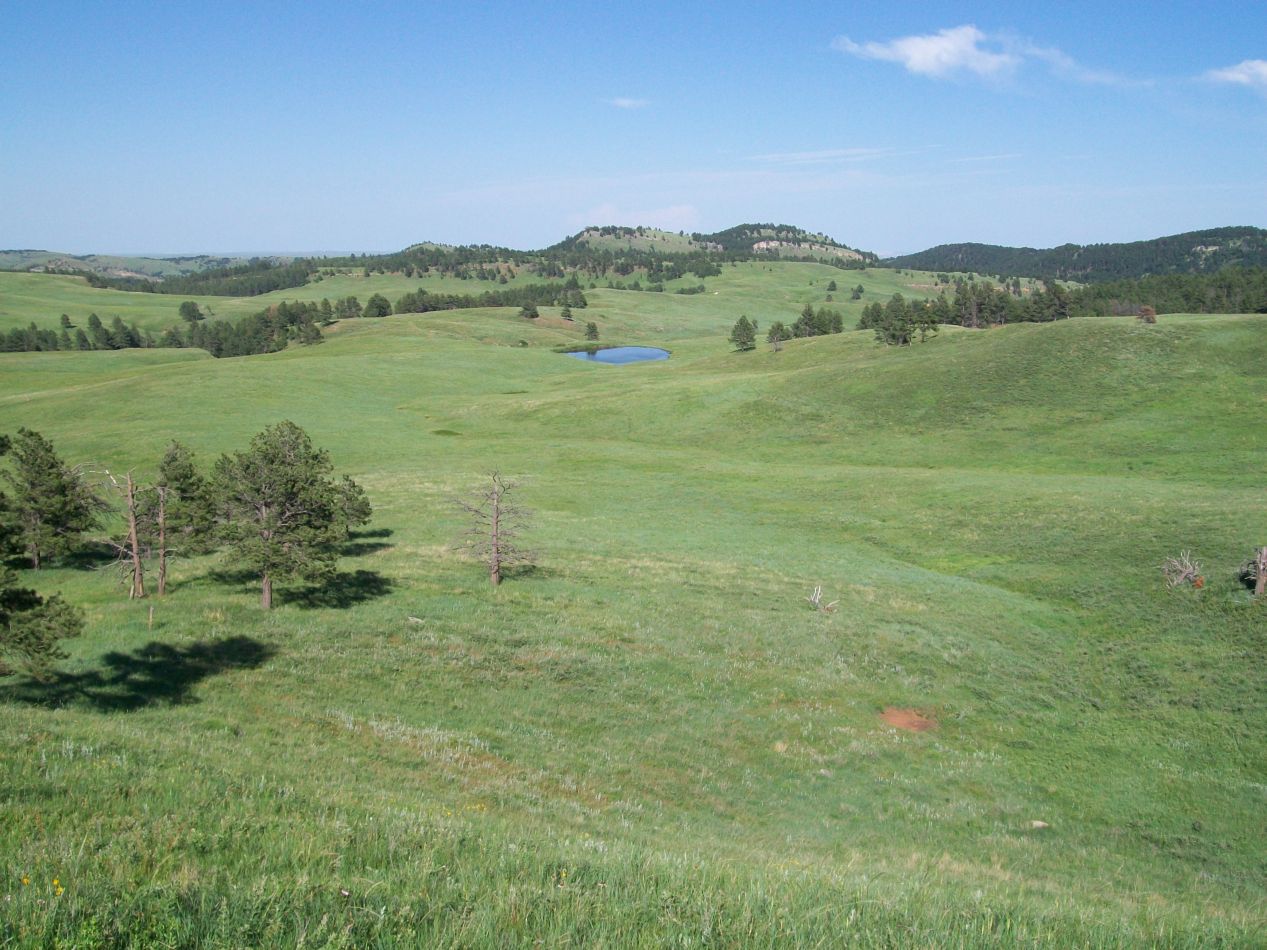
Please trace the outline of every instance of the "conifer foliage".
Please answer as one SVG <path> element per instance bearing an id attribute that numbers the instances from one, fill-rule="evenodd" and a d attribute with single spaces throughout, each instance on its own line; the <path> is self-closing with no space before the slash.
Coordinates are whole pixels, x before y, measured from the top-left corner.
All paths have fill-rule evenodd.
<path id="1" fill-rule="evenodd" d="M 11 675 L 21 670 L 38 679 L 46 678 L 54 662 L 65 655 L 58 644 L 60 640 L 80 635 L 83 625 L 82 614 L 58 596 L 44 598 L 35 591 L 21 586 L 14 571 L 0 562 L 0 677 Z M 18 524 L 9 517 L 16 507 L 4 493 L 0 493 L 0 559 L 7 556 L 17 548 Z M 0 454 L 5 454 L 10 445 L 7 438 L 0 437 Z"/>
<path id="2" fill-rule="evenodd" d="M 12 442 L 11 451 L 13 466 L 4 476 L 13 491 L 12 516 L 21 548 L 30 559 L 32 568 L 39 570 L 47 559 L 67 554 L 80 543 L 83 535 L 97 525 L 98 516 L 107 506 L 93 491 L 80 471 L 65 464 L 57 454 L 52 444 L 37 432 L 21 428 Z"/>
<path id="3" fill-rule="evenodd" d="M 260 578 L 262 607 L 271 609 L 274 581 L 288 579 L 320 581 L 333 574 L 341 543 L 352 525 L 367 522 L 370 510 L 363 493 L 350 479 L 335 482 L 328 453 L 315 447 L 303 429 L 287 420 L 259 432 L 246 451 L 220 457 L 211 480 L 221 523 L 219 535 L 234 566 Z"/>

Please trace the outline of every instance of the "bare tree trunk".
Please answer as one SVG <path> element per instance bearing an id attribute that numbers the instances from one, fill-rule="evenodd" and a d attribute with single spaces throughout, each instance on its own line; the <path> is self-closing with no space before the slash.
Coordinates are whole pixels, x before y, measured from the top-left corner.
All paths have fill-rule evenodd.
<path id="1" fill-rule="evenodd" d="M 139 543 L 137 519 L 136 488 L 131 472 L 126 477 L 125 497 L 127 506 L 129 558 L 131 562 L 131 586 L 129 596 L 131 600 L 145 597 L 143 569 Z"/>
<path id="2" fill-rule="evenodd" d="M 167 487 L 161 485 L 157 488 L 158 500 L 157 522 L 158 538 L 158 555 L 159 561 L 157 594 L 161 597 L 166 595 L 167 568 L 166 527 L 166 509 Z"/>
<path id="3" fill-rule="evenodd" d="M 1267 547 L 1262 547 L 1256 553 L 1256 576 L 1255 597 L 1263 596 L 1267 589 Z"/>
<path id="4" fill-rule="evenodd" d="M 490 579 L 493 586 L 499 586 L 501 582 L 501 572 L 502 562 L 500 538 L 502 498 L 503 490 L 500 485 L 494 482 L 491 498 L 490 523 L 490 557 L 489 561 Z"/>
<path id="5" fill-rule="evenodd" d="M 271 609 L 272 603 L 272 578 L 267 572 L 262 576 L 262 599 L 261 601 L 263 609 L 267 610 Z"/>

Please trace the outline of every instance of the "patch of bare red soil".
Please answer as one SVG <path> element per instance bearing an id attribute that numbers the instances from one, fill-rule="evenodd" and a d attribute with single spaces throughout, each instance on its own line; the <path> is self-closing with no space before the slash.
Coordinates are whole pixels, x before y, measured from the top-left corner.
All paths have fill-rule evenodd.
<path id="1" fill-rule="evenodd" d="M 914 732 L 928 731 L 936 728 L 938 724 L 935 719 L 920 713 L 915 710 L 895 707 L 887 707 L 880 713 L 880 718 L 886 723 L 896 728 Z"/>

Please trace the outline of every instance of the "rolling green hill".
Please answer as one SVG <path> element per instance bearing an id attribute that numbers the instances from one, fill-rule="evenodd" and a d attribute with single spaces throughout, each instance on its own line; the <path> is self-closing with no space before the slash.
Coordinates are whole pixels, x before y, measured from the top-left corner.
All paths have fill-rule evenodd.
<path id="1" fill-rule="evenodd" d="M 75 325 L 83 325 L 91 312 L 108 322 L 114 315 L 156 334 L 180 322 L 179 305 L 186 299 L 195 300 L 215 318 L 239 318 L 285 300 L 317 301 L 355 296 L 363 303 L 378 292 L 394 302 L 407 292 L 425 289 L 434 293 L 477 295 L 484 292 L 559 279 L 540 276 L 530 269 L 521 269 L 506 281 L 466 279 L 438 272 L 413 277 L 398 273 L 364 275 L 363 270 L 343 269 L 329 276 L 318 274 L 307 284 L 252 297 L 172 296 L 92 287 L 76 276 L 0 272 L 0 332 L 35 322 L 40 328 L 57 329 L 62 312 L 68 314 Z M 710 333 L 729 327 L 743 310 L 767 323 L 773 318 L 790 322 L 806 303 L 827 306 L 827 285 L 835 279 L 839 287 L 830 305 L 845 312 L 855 323 L 865 303 L 886 300 L 894 291 L 918 297 L 935 293 L 935 276 L 912 271 L 903 273 L 875 268 L 842 274 L 837 268 L 813 263 L 738 262 L 704 281 L 708 292 L 688 298 L 675 294 L 676 289 L 695 286 L 702 281 L 692 275 L 666 282 L 664 294 L 642 294 L 606 290 L 607 279 L 585 290 L 593 310 L 623 300 L 622 308 L 648 314 L 654 325 L 669 325 L 653 315 L 681 313 L 706 316 Z M 848 289 L 862 283 L 865 293 L 859 301 L 850 301 Z"/>
<path id="2" fill-rule="evenodd" d="M 0 270 L 25 271 L 86 271 L 112 277 L 132 277 L 165 278 L 193 274 L 206 269 L 226 267 L 234 263 L 234 258 L 203 255 L 157 258 L 134 256 L 102 255 L 77 255 L 41 250 L 0 250 Z"/>
<path id="3" fill-rule="evenodd" d="M 971 272 L 993 275 L 1044 277 L 1085 282 L 1095 282 L 1164 274 L 1211 273 L 1228 266 L 1267 267 L 1267 230 L 1254 227 L 1230 227 L 1191 232 L 1138 242 L 1085 245 L 1068 244 L 1043 250 L 970 243 L 942 245 L 918 253 L 885 259 L 885 266 L 947 272 Z"/>
<path id="4" fill-rule="evenodd" d="M 740 311 L 766 325 L 821 299 L 837 268 L 808 262 L 727 264 L 701 295 L 592 289 L 579 327 L 550 310 L 531 322 L 504 308 L 343 321 L 319 345 L 227 361 L 186 350 L 0 354 L 0 431 L 40 429 L 70 461 L 150 476 L 170 438 L 187 442 L 205 465 L 283 417 L 298 423 L 366 488 L 377 510 L 370 532 L 352 539 L 333 586 L 281 590 L 282 607 L 262 615 L 254 586 L 215 556 L 179 560 L 168 598 L 131 604 L 113 572 L 68 565 L 23 579 L 84 606 L 89 624 L 56 682 L 0 681 L 0 844 L 9 902 L 0 931 L 13 944 L 468 946 L 485 944 L 974 946 L 1251 945 L 1262 942 L 1267 892 L 1260 839 L 1267 690 L 1257 670 L 1267 623 L 1234 574 L 1253 545 L 1267 543 L 1261 480 L 1267 317 L 1219 316 L 1078 320 L 977 331 L 948 328 L 926 345 L 885 349 L 864 332 L 790 341 L 781 352 L 732 353 L 724 337 Z M 466 525 L 453 502 L 494 469 L 522 480 L 536 562 L 497 590 L 452 545 Z M 668 345 L 668 362 L 599 367 L 551 352 L 596 320 L 604 341 Z M 1157 565 L 1186 548 L 1205 563 L 1205 588 L 1166 590 Z M 307 293 L 418 285 L 394 276 L 341 275 L 297 290 Z M 867 268 L 863 304 L 931 278 Z M 914 710 L 934 727 L 917 733 L 887 724 L 885 710 Z M 837 608 L 820 613 L 805 600 L 816 585 Z"/>

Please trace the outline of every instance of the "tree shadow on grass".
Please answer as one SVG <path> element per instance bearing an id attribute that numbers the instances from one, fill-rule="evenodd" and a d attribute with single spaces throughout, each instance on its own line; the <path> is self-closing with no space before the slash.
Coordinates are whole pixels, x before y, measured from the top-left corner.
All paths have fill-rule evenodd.
<path id="1" fill-rule="evenodd" d="M 349 532 L 347 538 L 340 548 L 340 555 L 346 557 L 358 557 L 390 549 L 395 546 L 382 540 L 393 535 L 392 529 L 386 528 Z"/>
<path id="2" fill-rule="evenodd" d="M 296 589 L 281 589 L 277 591 L 277 599 L 282 603 L 291 603 L 306 609 L 329 608 L 345 609 L 367 601 L 388 595 L 394 588 L 393 581 L 375 571 L 357 570 L 353 572 L 337 572 L 320 584 Z"/>
<path id="3" fill-rule="evenodd" d="M 0 686 L 0 699 L 50 707 L 81 706 L 105 712 L 130 712 L 148 707 L 189 704 L 197 701 L 192 694 L 193 687 L 208 677 L 231 670 L 257 668 L 277 653 L 274 647 L 244 636 L 238 636 L 177 646 L 153 641 L 129 653 L 111 652 L 102 657 L 102 668 L 79 673 L 55 673 L 51 679 L 43 682 L 28 678 L 11 685 Z"/>
<path id="4" fill-rule="evenodd" d="M 359 557 L 391 549 L 394 545 L 384 542 L 346 541 L 339 548 L 340 557 Z"/>

